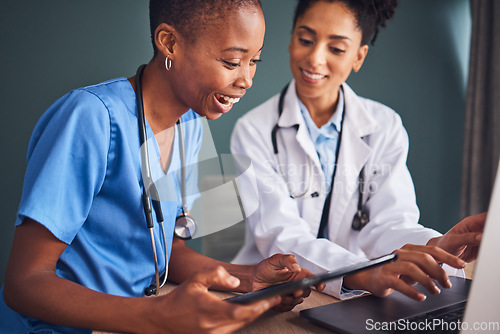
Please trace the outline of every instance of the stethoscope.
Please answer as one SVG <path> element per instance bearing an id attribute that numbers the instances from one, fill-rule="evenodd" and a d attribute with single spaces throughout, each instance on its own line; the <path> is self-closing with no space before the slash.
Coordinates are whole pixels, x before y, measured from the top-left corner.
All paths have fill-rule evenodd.
<path id="1" fill-rule="evenodd" d="M 308 155 L 308 162 L 309 180 L 306 189 L 300 193 L 295 193 L 290 187 L 288 180 L 288 178 L 283 170 L 279 156 L 277 136 L 277 132 L 282 128 L 277 122 L 271 133 L 272 139 L 273 150 L 278 163 L 278 169 L 281 176 L 284 180 L 287 186 L 289 194 L 292 199 L 306 198 L 310 197 L 314 198 L 319 196 L 319 192 L 315 191 L 311 193 L 310 191 L 313 181 L 313 164 L 311 159 Z M 367 209 L 365 208 L 363 200 L 365 180 L 364 172 L 364 168 L 363 166 L 358 177 L 359 185 L 359 194 L 358 198 L 357 211 L 353 218 L 351 228 L 356 231 L 360 231 L 363 227 L 367 225 L 369 221 L 369 214 Z M 282 114 L 284 106 L 284 100 L 288 86 L 287 84 L 280 93 L 278 105 L 278 121 Z M 337 146 L 336 155 L 336 162 L 338 162 L 340 148 L 340 144 L 344 127 L 342 124 Z M 333 189 L 336 167 L 332 178 L 330 192 L 334 190 Z M 299 125 L 297 124 L 292 126 L 298 131 Z M 345 105 L 343 113 L 345 114 Z"/>
<path id="2" fill-rule="evenodd" d="M 138 115 L 139 134 L 141 149 L 141 161 L 143 172 L 143 191 L 142 198 L 147 226 L 149 230 L 154 258 L 155 272 L 155 282 L 145 289 L 144 293 L 148 296 L 159 293 L 158 287 L 163 287 L 167 279 L 168 273 L 168 254 L 166 236 L 163 221 L 164 221 L 158 192 L 154 183 L 152 180 L 149 162 L 149 157 L 142 91 L 142 75 L 146 65 L 141 65 L 138 69 L 136 75 L 136 95 Z M 196 223 L 194 219 L 186 214 L 187 210 L 186 197 L 186 171 L 184 139 L 181 121 L 180 118 L 176 123 L 178 128 L 181 165 L 181 190 L 182 212 L 176 219 L 174 231 L 175 236 L 183 240 L 187 240 L 192 238 L 196 231 Z M 152 215 L 152 207 L 155 210 L 157 221 L 160 225 L 163 238 L 165 261 L 165 272 L 162 283 L 160 284 L 160 279 L 157 254 L 154 237 L 154 223 Z"/>

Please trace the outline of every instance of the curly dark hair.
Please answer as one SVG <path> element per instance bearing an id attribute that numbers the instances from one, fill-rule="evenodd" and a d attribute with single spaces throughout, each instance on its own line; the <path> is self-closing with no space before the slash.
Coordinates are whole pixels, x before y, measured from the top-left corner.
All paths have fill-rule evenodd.
<path id="1" fill-rule="evenodd" d="M 362 33 L 361 45 L 369 44 L 374 45 L 374 44 L 379 32 L 379 27 L 386 27 L 386 21 L 393 17 L 393 16 L 399 0 L 299 0 L 295 12 L 293 23 L 293 27 L 295 27 L 296 21 L 313 5 L 318 2 L 322 1 L 330 3 L 339 2 L 345 4 L 355 16 L 358 26 Z"/>
<path id="2" fill-rule="evenodd" d="M 208 25 L 216 19 L 225 16 L 228 12 L 233 11 L 245 6 L 252 6 L 262 9 L 260 0 L 150 0 L 149 4 L 150 26 L 152 42 L 155 56 L 157 54 L 157 50 L 154 39 L 154 34 L 157 27 L 162 23 L 166 23 L 173 26 L 184 35 L 193 43 L 197 37 L 196 33 L 207 29 Z"/>

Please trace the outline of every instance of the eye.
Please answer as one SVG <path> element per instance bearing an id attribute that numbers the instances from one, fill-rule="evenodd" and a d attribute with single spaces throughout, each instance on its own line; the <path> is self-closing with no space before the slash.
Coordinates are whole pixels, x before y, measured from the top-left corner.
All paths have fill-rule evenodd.
<path id="1" fill-rule="evenodd" d="M 303 38 L 298 38 L 300 44 L 305 45 L 303 46 L 308 46 L 313 44 L 313 41 Z"/>
<path id="2" fill-rule="evenodd" d="M 240 65 L 239 61 L 238 63 L 227 61 L 222 60 L 223 64 L 227 67 L 231 69 L 233 69 L 239 66 L 240 66 Z"/>
<path id="3" fill-rule="evenodd" d="M 252 59 L 250 62 L 252 63 L 249 65 L 258 65 L 256 64 L 262 62 L 262 60 L 260 59 Z"/>
<path id="4" fill-rule="evenodd" d="M 345 53 L 345 50 L 340 49 L 335 47 L 330 47 L 329 49 L 331 50 L 329 51 L 335 54 L 341 54 Z"/>

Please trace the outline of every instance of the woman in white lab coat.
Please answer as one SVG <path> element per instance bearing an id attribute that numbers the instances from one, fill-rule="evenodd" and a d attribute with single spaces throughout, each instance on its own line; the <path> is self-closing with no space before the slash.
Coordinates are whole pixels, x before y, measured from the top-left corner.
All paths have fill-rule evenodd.
<path id="1" fill-rule="evenodd" d="M 344 82 L 352 71 L 360 70 L 368 50 L 368 42 L 375 39 L 378 30 L 393 14 L 397 1 L 300 0 L 296 10 L 293 32 L 289 46 L 291 68 L 294 79 L 282 92 L 246 114 L 236 124 L 231 141 L 231 153 L 248 156 L 251 160 L 255 175 L 254 187 L 245 187 L 246 182 L 240 183 L 240 192 L 245 208 L 255 208 L 255 212 L 248 212 L 246 242 L 233 263 L 255 263 L 273 254 L 283 252 L 294 254 L 302 266 L 317 274 L 383 255 L 397 250 L 400 260 L 383 268 L 329 283 L 324 291 L 338 298 L 348 298 L 367 290 L 379 295 L 386 295 L 396 289 L 418 300 L 426 298 L 405 283 L 422 282 L 433 294 L 439 291 L 428 276 L 438 279 L 443 287 L 448 287 L 447 276 L 438 263 L 447 263 L 457 269 L 465 264 L 442 249 L 468 260 L 460 246 L 477 245 L 478 233 L 467 234 L 460 242 L 456 232 L 484 220 L 484 216 L 463 221 L 444 238 L 437 232 L 418 224 L 419 214 L 412 180 L 406 164 L 408 149 L 408 136 L 397 113 L 382 104 L 359 96 Z M 427 244 L 441 247 L 422 246 Z"/>

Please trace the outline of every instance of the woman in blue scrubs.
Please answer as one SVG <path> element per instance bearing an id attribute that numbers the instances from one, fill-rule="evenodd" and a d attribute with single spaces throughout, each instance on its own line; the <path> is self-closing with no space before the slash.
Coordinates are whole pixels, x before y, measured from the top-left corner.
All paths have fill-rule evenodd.
<path id="1" fill-rule="evenodd" d="M 280 303 L 280 298 L 269 299 L 246 306 L 235 305 L 220 300 L 208 293 L 207 288 L 245 292 L 281 282 L 311 275 L 307 270 L 300 268 L 293 256 L 276 255 L 256 265 L 245 266 L 222 263 L 201 255 L 188 248 L 182 240 L 172 237 L 175 220 L 183 210 L 179 200 L 162 201 L 161 205 L 166 224 L 167 244 L 156 241 L 159 255 L 167 249 L 170 259 L 168 265 L 159 257 L 159 269 L 164 274 L 168 268 L 170 281 L 182 284 L 168 295 L 142 299 L 144 291 L 155 279 L 155 269 L 142 199 L 143 185 L 136 94 L 137 88 L 134 77 L 116 79 L 70 92 L 54 103 L 36 124 L 28 149 L 26 174 L 16 224 L 16 230 L 0 302 L 0 333 L 61 333 L 88 332 L 93 329 L 121 332 L 231 332 L 249 323 L 274 305 L 288 310 L 303 299 L 299 294 Z M 181 168 L 175 124 L 180 118 L 184 125 L 186 165 L 196 163 L 202 136 L 199 116 L 214 120 L 229 111 L 251 86 L 263 44 L 265 25 L 260 2 L 256 0 L 150 0 L 150 11 L 154 56 L 145 68 L 141 83 L 147 136 L 154 144 L 150 159 L 152 173 L 167 173 Z M 187 182 L 196 182 L 196 173 L 188 173 Z"/>

